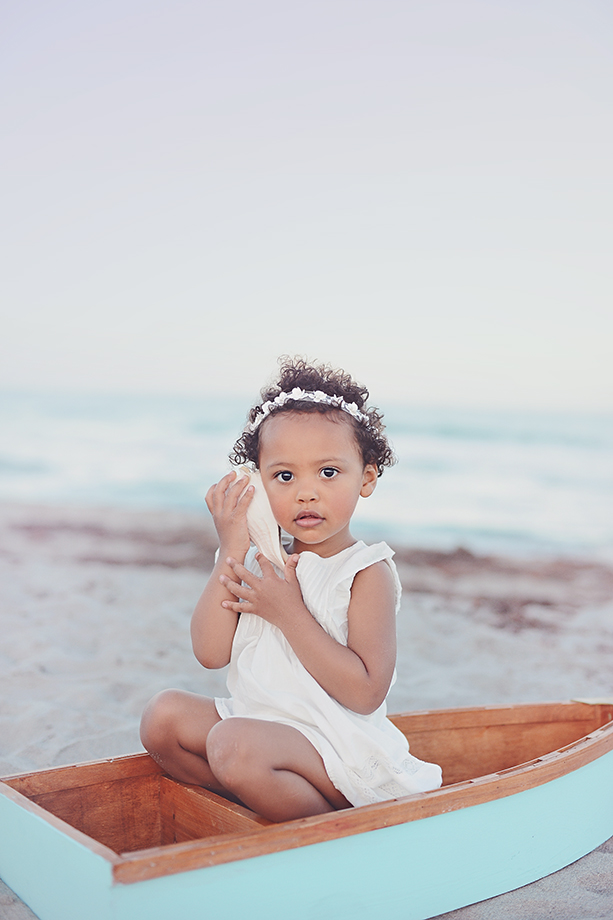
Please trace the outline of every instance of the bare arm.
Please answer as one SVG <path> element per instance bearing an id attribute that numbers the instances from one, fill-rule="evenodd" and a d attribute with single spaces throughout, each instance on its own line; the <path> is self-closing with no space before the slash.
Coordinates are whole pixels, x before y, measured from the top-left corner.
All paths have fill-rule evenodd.
<path id="1" fill-rule="evenodd" d="M 219 556 L 212 573 L 192 615 L 191 626 L 192 647 L 197 660 L 206 668 L 220 668 L 229 663 L 232 644 L 238 621 L 238 615 L 234 610 L 222 607 L 222 601 L 236 600 L 236 596 L 220 581 L 221 576 L 229 580 L 237 589 L 240 585 L 240 580 L 226 561 L 229 555 L 243 562 L 250 544 L 246 521 L 246 512 L 253 494 L 252 487 L 243 493 L 244 483 L 234 473 L 230 473 L 209 489 L 206 498 L 207 505 L 213 517 L 220 541 Z"/>
<path id="2" fill-rule="evenodd" d="M 351 710 L 364 714 L 372 712 L 383 702 L 390 686 L 396 658 L 395 611 L 395 594 L 392 574 L 385 562 L 379 562 L 359 572 L 354 579 L 348 613 L 348 646 L 337 642 L 317 623 L 304 604 L 295 572 L 298 556 L 292 556 L 286 566 L 284 579 L 278 578 L 271 564 L 263 557 L 258 556 L 263 574 L 260 579 L 235 562 L 231 563 L 236 579 L 244 579 L 248 586 L 241 588 L 242 602 L 237 601 L 238 593 L 222 575 L 223 583 L 235 595 L 232 602 L 224 601 L 228 609 L 255 613 L 280 628 L 305 668 L 332 697 Z"/>

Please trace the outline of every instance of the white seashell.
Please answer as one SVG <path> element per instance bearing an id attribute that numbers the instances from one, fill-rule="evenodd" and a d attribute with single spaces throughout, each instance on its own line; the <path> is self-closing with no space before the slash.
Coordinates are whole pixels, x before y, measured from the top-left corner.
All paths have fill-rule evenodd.
<path id="1" fill-rule="evenodd" d="M 247 522 L 250 538 L 262 554 L 273 563 L 282 569 L 287 561 L 288 555 L 281 544 L 280 529 L 273 515 L 269 500 L 263 485 L 259 471 L 251 471 L 247 466 L 241 466 L 236 471 L 239 477 L 246 477 L 245 488 L 250 484 L 255 487 L 255 491 L 247 511 Z"/>

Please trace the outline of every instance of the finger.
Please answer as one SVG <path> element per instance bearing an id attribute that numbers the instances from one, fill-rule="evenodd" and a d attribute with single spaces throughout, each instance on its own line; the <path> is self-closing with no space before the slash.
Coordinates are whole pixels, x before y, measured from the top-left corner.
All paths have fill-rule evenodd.
<path id="1" fill-rule="evenodd" d="M 239 494 L 236 505 L 237 508 L 242 508 L 243 505 L 248 505 L 251 501 L 254 495 L 255 491 L 255 487 L 253 484 L 249 484 L 245 490 L 240 494 Z"/>
<path id="2" fill-rule="evenodd" d="M 208 491 L 205 499 L 208 507 L 212 514 L 218 511 L 223 503 L 227 490 L 236 474 L 232 472 L 225 476 L 218 482 L 213 484 Z"/>
<path id="3" fill-rule="evenodd" d="M 226 562 L 236 575 L 239 580 L 246 583 L 248 587 L 253 587 L 253 581 L 259 581 L 259 577 L 250 571 L 243 565 L 231 557 L 227 557 Z"/>
<path id="4" fill-rule="evenodd" d="M 237 470 L 231 470 L 230 472 L 223 476 L 221 480 L 219 481 L 219 485 L 225 490 L 230 486 L 241 480 L 246 478 L 244 474 L 241 473 Z"/>
<path id="5" fill-rule="evenodd" d="M 242 514 L 244 514 L 253 496 L 255 489 L 253 485 L 249 484 L 248 478 L 244 476 L 240 476 L 229 484 L 224 494 L 224 500 L 228 502 L 228 506 L 232 512 L 238 511 Z"/>
<path id="6" fill-rule="evenodd" d="M 254 588 L 261 578 L 253 572 L 251 572 L 242 565 L 230 556 L 227 557 L 226 562 L 230 567 L 236 576 L 239 583 L 244 582 L 248 588 Z"/>
<path id="7" fill-rule="evenodd" d="M 243 602 L 233 601 L 224 600 L 221 605 L 225 609 L 233 610 L 236 613 L 245 613 L 252 612 L 252 605 L 247 602 Z"/>
<path id="8" fill-rule="evenodd" d="M 205 501 L 208 509 L 212 515 L 213 511 L 214 494 L 216 486 L 214 483 L 208 490 L 205 497 Z"/>
<path id="9" fill-rule="evenodd" d="M 276 574 L 273 563 L 262 552 L 258 552 L 255 557 L 260 566 L 263 574 L 270 574 L 268 573 Z"/>
<path id="10" fill-rule="evenodd" d="M 297 577 L 296 570 L 299 559 L 299 554 L 292 554 L 286 561 L 284 569 L 284 576 L 287 582 L 297 581 Z"/>
<path id="11" fill-rule="evenodd" d="M 221 482 L 224 482 L 224 487 L 227 492 L 231 492 L 235 491 L 240 492 L 248 483 L 249 479 L 244 473 L 237 471 L 232 471 L 225 476 Z"/>
<path id="12" fill-rule="evenodd" d="M 225 575 L 220 575 L 219 578 L 220 583 L 228 590 L 237 597 L 246 600 L 248 595 L 254 591 L 249 585 L 237 583 Z"/>

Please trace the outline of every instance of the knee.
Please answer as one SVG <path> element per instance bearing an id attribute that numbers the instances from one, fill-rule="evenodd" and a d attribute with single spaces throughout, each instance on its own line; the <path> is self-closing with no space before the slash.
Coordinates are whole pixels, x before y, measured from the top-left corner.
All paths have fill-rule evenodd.
<path id="1" fill-rule="evenodd" d="M 146 706 L 141 719 L 140 728 L 140 735 L 143 746 L 148 750 L 158 750 L 176 730 L 180 707 L 181 691 L 169 689 L 160 692 L 153 697 Z"/>
<path id="2" fill-rule="evenodd" d="M 248 742 L 248 732 L 241 731 L 240 719 L 226 719 L 213 726 L 208 735 L 206 746 L 207 760 L 212 771 L 225 788 L 231 791 L 240 786 L 243 778 L 253 767 L 253 762 L 251 748 Z"/>

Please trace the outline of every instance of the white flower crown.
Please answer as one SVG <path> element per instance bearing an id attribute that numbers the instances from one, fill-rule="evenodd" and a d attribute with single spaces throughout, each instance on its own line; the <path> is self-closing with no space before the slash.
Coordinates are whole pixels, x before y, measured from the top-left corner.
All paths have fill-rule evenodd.
<path id="1" fill-rule="evenodd" d="M 296 401 L 304 401 L 328 405 L 346 412 L 358 421 L 364 423 L 369 423 L 368 416 L 359 410 L 358 406 L 354 403 L 348 403 L 340 396 L 331 396 L 319 390 L 313 391 L 306 391 L 296 386 L 291 392 L 282 392 L 273 399 L 262 404 L 261 413 L 257 415 L 254 421 L 246 426 L 246 432 L 253 433 L 274 409 L 284 406 L 289 400 Z"/>

